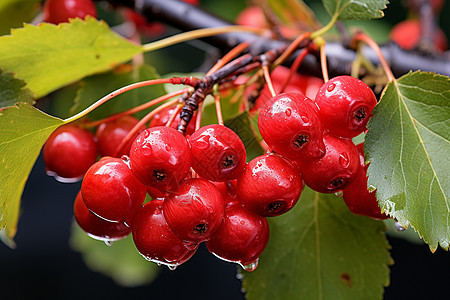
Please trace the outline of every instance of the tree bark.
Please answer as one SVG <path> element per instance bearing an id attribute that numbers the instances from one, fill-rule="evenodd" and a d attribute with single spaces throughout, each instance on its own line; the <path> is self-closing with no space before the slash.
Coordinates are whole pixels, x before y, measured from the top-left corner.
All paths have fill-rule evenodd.
<path id="1" fill-rule="evenodd" d="M 196 29 L 232 25 L 227 21 L 210 13 L 182 1 L 170 0 L 108 0 L 112 5 L 125 6 L 133 9 L 145 16 L 148 21 L 158 21 L 174 27 L 182 31 L 187 31 Z M 438 56 L 402 50 L 394 42 L 381 46 L 383 54 L 389 63 L 393 73 L 397 77 L 409 72 L 419 70 L 433 72 L 444 75 L 450 76 L 450 55 L 449 51 Z M 201 39 L 207 43 L 225 52 L 244 41 L 252 41 L 249 52 L 256 55 L 268 50 L 280 47 L 289 42 L 260 37 L 251 33 L 234 32 Z M 353 50 L 345 47 L 339 42 L 328 42 L 326 47 L 328 70 L 331 77 L 344 74 L 350 74 L 351 64 L 357 54 Z M 315 55 L 307 55 L 301 67 L 302 72 L 316 75 L 320 75 L 320 63 Z M 363 52 L 367 59 L 378 66 L 379 60 L 375 53 L 368 47 L 364 47 Z"/>

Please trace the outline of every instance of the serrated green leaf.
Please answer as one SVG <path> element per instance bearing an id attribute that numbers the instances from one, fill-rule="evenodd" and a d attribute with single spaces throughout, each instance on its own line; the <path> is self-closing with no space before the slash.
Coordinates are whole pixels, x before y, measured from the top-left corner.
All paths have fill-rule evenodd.
<path id="1" fill-rule="evenodd" d="M 50 116 L 25 103 L 19 103 L 18 106 L 7 107 L 0 110 L 0 216 L 0 230 L 6 227 L 7 237 L 13 238 L 16 232 L 20 201 L 24 186 L 30 172 L 40 152 L 42 146 L 50 134 L 58 127 L 64 123 L 64 121 Z"/>
<path id="2" fill-rule="evenodd" d="M 124 65 L 117 69 L 107 73 L 98 75 L 94 75 L 84 79 L 81 83 L 81 87 L 77 93 L 74 105 L 71 109 L 72 114 L 80 112 L 107 94 L 124 86 L 141 81 L 160 78 L 153 67 L 147 65 L 143 65 L 138 67 L 134 67 L 130 65 Z M 105 103 L 99 108 L 87 115 L 92 120 L 100 119 L 115 113 L 121 112 L 127 110 L 161 96 L 166 93 L 162 85 L 153 85 L 138 88 L 119 95 Z M 146 112 L 144 111 L 135 115 L 140 118 L 144 116 Z"/>
<path id="3" fill-rule="evenodd" d="M 406 75 L 388 85 L 379 104 L 375 108 L 373 117 L 369 122 L 365 145 L 366 159 L 371 162 L 368 170 L 369 178 L 369 184 L 377 188 L 377 197 L 383 210 L 398 220 L 405 228 L 410 224 L 419 234 L 430 247 L 433 252 L 439 245 L 448 250 L 450 241 L 450 203 L 449 198 L 450 184 L 449 175 L 450 163 L 448 159 L 450 151 L 450 79 L 445 76 L 422 72 L 414 72 Z"/>
<path id="4" fill-rule="evenodd" d="M 315 16 L 313 11 L 301 0 L 266 0 L 272 10 L 284 24 L 291 25 L 295 25 L 303 29 L 308 28 L 311 30 L 317 30 L 320 24 L 317 20 Z"/>
<path id="5" fill-rule="evenodd" d="M 78 225 L 74 222 L 72 233 L 70 239 L 70 244 L 73 249 L 81 253 L 84 261 L 89 268 L 97 272 L 99 272 L 113 279 L 117 284 L 128 287 L 134 287 L 150 283 L 155 279 L 159 271 L 159 267 L 154 263 L 146 261 L 139 253 L 134 244 L 131 235 L 121 240 L 112 242 L 112 246 L 107 246 L 104 242 L 93 239 L 86 235 Z"/>
<path id="6" fill-rule="evenodd" d="M 233 118 L 228 119 L 224 124 L 225 125 L 233 130 L 241 139 L 245 145 L 247 157 L 247 162 L 258 156 L 264 154 L 264 151 L 260 144 L 255 131 L 253 127 L 249 117 L 248 112 L 243 112 L 245 113 L 240 114 Z"/>
<path id="7" fill-rule="evenodd" d="M 378 18 L 382 18 L 384 14 L 382 10 L 386 8 L 389 1 L 385 0 L 322 0 L 324 6 L 328 13 L 332 16 L 338 16 L 338 19 L 343 20 L 361 20 Z"/>
<path id="8" fill-rule="evenodd" d="M 258 268 L 252 273 L 244 273 L 245 278 L 243 286 L 247 292 L 246 296 L 248 300 L 303 299 L 320 299 L 324 300 L 353 299 L 382 299 L 384 288 L 389 282 L 389 270 L 388 265 L 392 263 L 388 250 L 389 246 L 384 234 L 385 226 L 383 222 L 370 219 L 366 217 L 354 215 L 349 211 L 342 199 L 332 195 L 319 194 L 307 188 L 303 192 L 301 198 L 292 211 L 284 215 L 270 219 L 270 235 L 269 244 L 261 256 Z"/>
<path id="9" fill-rule="evenodd" d="M 25 102 L 30 104 L 34 104 L 34 99 L 32 94 L 30 90 L 26 88 L 24 88 L 26 84 L 23 80 L 18 79 L 13 77 L 15 76 L 11 73 L 5 73 L 0 68 L 0 108 L 13 105 L 19 102 Z"/>
<path id="10" fill-rule="evenodd" d="M 143 48 L 128 41 L 111 31 L 105 22 L 88 17 L 86 21 L 77 18 L 68 23 L 63 23 L 56 25 L 43 23 L 38 26 L 25 24 L 25 28 L 13 29 L 10 35 L 0 37 L 0 67 L 6 71 L 15 73 L 17 77 L 23 79 L 28 83 L 27 87 L 39 98 L 61 87 L 78 80 L 88 75 L 109 70 L 117 65 L 126 61 L 142 51 Z"/>

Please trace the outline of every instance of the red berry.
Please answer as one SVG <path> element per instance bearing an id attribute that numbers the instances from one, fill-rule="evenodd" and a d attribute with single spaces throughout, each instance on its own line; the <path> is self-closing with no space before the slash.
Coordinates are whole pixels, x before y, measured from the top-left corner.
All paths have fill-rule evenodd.
<path id="1" fill-rule="evenodd" d="M 129 226 L 133 218 L 142 205 L 146 196 L 147 188 L 134 176 L 129 167 L 122 159 L 118 158 L 106 157 L 97 162 L 89 169 L 84 178 L 82 184 L 81 193 L 87 208 L 99 217 L 112 222 L 126 222 Z"/>
<path id="2" fill-rule="evenodd" d="M 188 174 L 191 164 L 191 153 L 189 145 L 185 137 L 179 132 L 172 128 L 164 126 L 158 126 L 144 130 L 136 139 L 131 146 L 130 155 L 130 161 L 132 172 L 145 184 L 158 189 L 163 192 L 174 190 L 179 184 Z"/>
<path id="3" fill-rule="evenodd" d="M 324 141 L 326 149 L 326 153 L 324 157 L 316 159 L 301 159 L 296 161 L 301 174 L 304 181 L 307 186 L 316 191 L 324 193 L 332 193 L 342 189 L 352 182 L 359 168 L 359 158 L 357 149 L 351 140 L 337 137 L 330 134 L 324 134 Z"/>
<path id="4" fill-rule="evenodd" d="M 72 182 L 80 180 L 89 168 L 97 160 L 97 146 L 95 142 L 93 134 L 89 131 L 72 124 L 68 124 L 60 127 L 53 132 L 47 140 L 43 148 L 43 157 L 48 175 L 54 176 L 58 181 L 65 182 Z"/>
<path id="5" fill-rule="evenodd" d="M 97 11 L 95 6 L 92 0 L 46 0 L 43 11 L 44 13 L 44 18 L 45 22 L 57 24 L 64 22 L 68 22 L 69 18 L 84 18 L 89 15 L 97 19 Z"/>
<path id="6" fill-rule="evenodd" d="M 247 26 L 261 29 L 270 27 L 269 26 L 269 24 L 267 20 L 261 7 L 256 5 L 254 6 L 250 6 L 241 11 L 237 17 L 235 21 L 237 25 Z"/>
<path id="7" fill-rule="evenodd" d="M 213 124 L 205 126 L 199 129 L 190 136 L 189 141 L 191 146 L 192 160 L 192 167 L 197 174 L 203 178 L 214 181 L 225 181 L 235 179 L 240 176 L 245 166 L 246 160 L 246 153 L 244 144 L 236 133 L 232 130 L 222 125 Z"/>
<path id="8" fill-rule="evenodd" d="M 188 260 L 195 253 L 196 249 L 192 250 L 187 249 L 182 241 L 172 232 L 165 219 L 163 213 L 163 200 L 152 200 L 145 205 L 138 213 L 133 221 L 132 230 L 133 239 L 137 249 L 143 257 L 150 261 L 160 264 L 164 264 L 168 266 L 172 269 Z"/>
<path id="9" fill-rule="evenodd" d="M 227 261 L 238 263 L 247 271 L 252 271 L 257 267 L 258 263 L 259 257 L 267 245 L 269 238 L 269 228 L 267 219 L 244 209 L 241 204 L 236 202 L 225 209 L 225 213 L 224 220 L 219 228 L 206 243 L 208 250 L 218 257 Z"/>
<path id="10" fill-rule="evenodd" d="M 97 128 L 96 134 L 99 151 L 101 156 L 114 156 L 118 148 L 122 141 L 127 135 L 132 128 L 140 121 L 132 116 L 127 115 L 122 117 L 111 122 L 103 123 Z M 122 149 L 122 151 L 116 155 L 116 157 L 120 157 L 123 155 L 129 155 L 130 148 L 132 143 L 139 133 L 145 130 L 145 126 L 141 126 L 139 130 Z"/>
<path id="11" fill-rule="evenodd" d="M 131 232 L 131 228 L 127 227 L 124 223 L 110 222 L 98 217 L 88 210 L 83 200 L 80 191 L 75 199 L 74 206 L 74 216 L 79 226 L 91 237 L 98 240 L 107 241 L 113 241 L 121 239 L 127 236 Z"/>
<path id="12" fill-rule="evenodd" d="M 257 157 L 249 162 L 242 175 L 237 182 L 237 195 L 245 208 L 262 216 L 269 217 L 277 216 L 288 211 L 297 203 L 304 186 L 297 168 L 294 163 L 277 154 L 267 154 Z"/>
<path id="13" fill-rule="evenodd" d="M 325 150 L 322 137 L 323 133 L 322 124 L 319 118 L 316 106 L 310 99 L 299 93 L 282 93 L 269 100 L 261 110 L 258 119 L 258 128 L 264 140 L 273 151 L 282 155 L 288 158 L 295 159 L 306 157 L 314 158 L 323 156 Z"/>
<path id="14" fill-rule="evenodd" d="M 214 184 L 204 179 L 198 178 L 186 180 L 172 193 L 165 198 L 163 208 L 165 218 L 168 224 L 177 237 L 189 244 L 197 244 L 208 239 L 215 232 L 222 222 L 225 204 L 221 192 L 216 188 Z"/>
<path id="15" fill-rule="evenodd" d="M 177 108 L 171 107 L 167 107 L 153 117 L 153 118 L 149 124 L 149 127 L 164 126 L 165 126 L 176 109 Z M 192 134 L 195 130 L 195 122 L 191 121 L 187 127 L 186 130 L 186 135 L 188 136 Z M 178 125 L 180 121 L 180 116 L 178 113 L 177 115 L 172 123 L 170 127 L 177 129 Z M 195 112 L 191 120 L 195 120 L 196 116 Z"/>
<path id="16" fill-rule="evenodd" d="M 319 114 L 323 124 L 324 129 L 328 130 L 333 134 L 342 137 L 351 138 L 356 136 L 363 132 L 366 128 L 367 123 L 377 102 L 376 98 L 372 90 L 362 81 L 356 78 L 349 76 L 337 76 L 325 83 L 319 90 L 315 99 L 316 104 L 319 108 Z"/>
<path id="17" fill-rule="evenodd" d="M 375 195 L 375 191 L 369 191 L 367 187 L 367 171 L 369 164 L 365 165 L 364 152 L 363 147 L 363 143 L 357 145 L 358 152 L 360 160 L 360 165 L 359 170 L 356 175 L 354 181 L 346 187 L 343 191 L 343 198 L 345 202 L 349 208 L 353 213 L 370 217 L 376 219 L 382 220 L 389 218 L 383 212 L 382 214 Z"/>
<path id="18" fill-rule="evenodd" d="M 418 44 L 422 36 L 422 29 L 421 25 L 420 20 L 414 19 L 410 19 L 401 22 L 395 25 L 392 29 L 390 33 L 390 39 L 396 43 L 402 48 L 406 50 L 411 50 L 415 48 Z M 434 46 L 436 47 L 436 50 L 443 51 L 447 50 L 448 44 L 447 37 L 441 28 L 437 27 L 433 37 Z"/>

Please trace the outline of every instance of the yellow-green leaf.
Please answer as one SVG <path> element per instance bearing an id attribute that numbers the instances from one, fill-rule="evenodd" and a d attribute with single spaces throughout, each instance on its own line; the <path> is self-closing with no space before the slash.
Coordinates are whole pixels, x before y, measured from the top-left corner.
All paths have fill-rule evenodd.
<path id="1" fill-rule="evenodd" d="M 43 23 L 38 26 L 25 24 L 24 28 L 13 29 L 10 35 L 0 37 L 0 67 L 6 71 L 15 73 L 17 77 L 26 81 L 29 89 L 39 98 L 61 87 L 78 80 L 88 75 L 109 70 L 117 65 L 126 61 L 142 51 L 142 47 L 129 42 L 112 31 L 105 22 L 91 18 L 85 20 L 75 19 L 68 23 L 62 23 L 57 26 L 52 24 Z"/>
<path id="2" fill-rule="evenodd" d="M 19 103 L 18 106 L 7 107 L 0 110 L 0 216 L 0 229 L 6 228 L 7 237 L 12 238 L 16 232 L 20 201 L 24 186 L 31 170 L 40 152 L 42 146 L 50 134 L 58 127 L 64 123 L 64 121 L 50 116 L 25 103 Z"/>

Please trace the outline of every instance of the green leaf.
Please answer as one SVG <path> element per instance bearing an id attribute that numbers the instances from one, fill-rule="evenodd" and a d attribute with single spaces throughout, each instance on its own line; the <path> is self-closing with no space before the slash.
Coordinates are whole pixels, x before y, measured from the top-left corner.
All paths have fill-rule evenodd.
<path id="1" fill-rule="evenodd" d="M 230 128 L 237 133 L 237 134 L 241 139 L 245 145 L 247 157 L 247 162 L 258 156 L 264 154 L 264 151 L 260 144 L 247 111 L 241 114 L 224 122 L 226 126 Z"/>
<path id="2" fill-rule="evenodd" d="M 414 72 L 406 75 L 388 85 L 379 103 L 374 110 L 374 116 L 369 123 L 365 144 L 366 160 L 371 162 L 368 170 L 369 178 L 369 185 L 377 188 L 377 197 L 384 211 L 395 218 L 405 227 L 410 224 L 419 234 L 430 247 L 433 252 L 439 245 L 448 250 L 450 241 L 450 203 L 449 199 L 450 183 L 449 177 L 450 163 L 448 158 L 450 151 L 450 78 L 445 76 L 422 72 Z"/>
<path id="3" fill-rule="evenodd" d="M 317 30 L 320 24 L 317 20 L 315 16 L 313 11 L 301 0 L 266 0 L 270 6 L 272 10 L 280 19 L 284 24 L 291 25 L 297 25 L 301 28 L 305 28 L 305 23 L 309 29 L 313 30 Z"/>
<path id="4" fill-rule="evenodd" d="M 382 10 L 386 8 L 389 1 L 385 0 L 322 0 L 324 6 L 328 13 L 332 16 L 338 16 L 338 19 L 343 20 L 361 20 L 378 18 L 382 18 L 384 14 Z"/>
<path id="5" fill-rule="evenodd" d="M 98 75 L 94 75 L 84 79 L 81 83 L 81 87 L 77 94 L 74 105 L 71 110 L 72 114 L 80 112 L 107 94 L 124 86 L 141 81 L 160 78 L 154 68 L 147 65 L 136 67 L 129 65 L 124 65 L 108 73 Z M 153 85 L 151 86 L 141 87 L 127 92 L 116 97 L 110 100 L 88 115 L 91 120 L 101 119 L 115 113 L 121 112 L 127 110 L 161 96 L 166 93 L 162 85 Z M 145 116 L 145 111 L 137 114 L 139 118 Z"/>
<path id="6" fill-rule="evenodd" d="M 26 24 L 24 28 L 13 29 L 10 35 L 0 37 L 0 67 L 6 71 L 15 73 L 18 77 L 26 81 L 30 90 L 39 98 L 61 87 L 78 80 L 88 75 L 109 70 L 115 66 L 128 60 L 142 51 L 142 47 L 131 43 L 110 30 L 106 23 L 89 17 L 86 21 L 75 19 L 68 23 L 63 23 L 56 25 L 43 23 L 38 26 Z"/>
<path id="7" fill-rule="evenodd" d="M 150 283 L 155 279 L 158 274 L 159 268 L 156 264 L 145 260 L 139 253 L 134 244 L 131 235 L 121 240 L 112 242 L 112 246 L 108 246 L 103 242 L 91 238 L 74 222 L 72 233 L 70 239 L 70 244 L 73 249 L 80 252 L 85 263 L 89 268 L 112 278 L 117 284 L 128 287 L 134 287 Z"/>
<path id="8" fill-rule="evenodd" d="M 33 96 L 30 90 L 26 88 L 24 88 L 26 84 L 24 81 L 16 78 L 14 78 L 14 74 L 10 73 L 5 73 L 0 68 L 0 108 L 2 107 L 11 106 L 19 102 L 25 102 L 30 104 L 34 104 Z"/>
<path id="9" fill-rule="evenodd" d="M 25 103 L 19 103 L 18 106 L 7 107 L 0 110 L 0 216 L 0 228 L 6 228 L 7 237 L 12 238 L 16 233 L 20 201 L 24 186 L 30 172 L 38 156 L 42 146 L 50 134 L 58 127 L 64 123 L 64 121 L 50 116 Z"/>
<path id="10" fill-rule="evenodd" d="M 258 267 L 253 273 L 244 273 L 245 278 L 243 286 L 247 292 L 247 299 L 269 300 L 282 299 L 320 299 L 324 300 L 349 299 L 382 299 L 384 290 L 382 286 L 387 286 L 389 282 L 389 270 L 388 266 L 392 261 L 388 250 L 389 246 L 384 234 L 385 226 L 383 222 L 352 214 L 348 209 L 342 199 L 332 195 L 319 194 L 307 188 L 303 191 L 302 195 L 293 210 L 284 215 L 270 219 L 270 235 L 269 244 L 261 256 Z"/>

